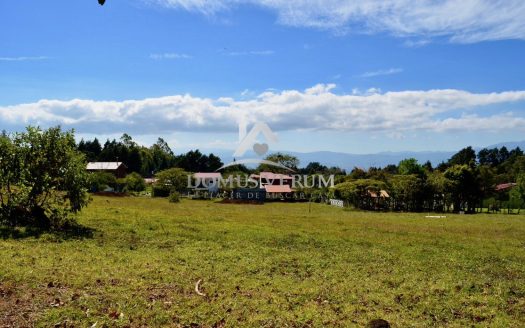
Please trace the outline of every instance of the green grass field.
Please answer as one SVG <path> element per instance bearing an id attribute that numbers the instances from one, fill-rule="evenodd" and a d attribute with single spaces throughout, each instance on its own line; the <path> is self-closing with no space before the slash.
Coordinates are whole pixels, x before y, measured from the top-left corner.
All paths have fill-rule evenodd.
<path id="1" fill-rule="evenodd" d="M 198 327 L 363 327 L 370 319 L 383 318 L 396 327 L 525 327 L 525 216 L 480 214 L 471 216 L 449 215 L 443 219 L 429 219 L 423 214 L 407 214 L 354 212 L 319 204 L 296 204 L 235 205 L 185 200 L 178 204 L 169 204 L 166 199 L 97 197 L 80 216 L 80 223 L 95 230 L 91 236 L 75 238 L 45 234 L 38 237 L 19 235 L 14 237 L 4 229 L 0 243 L 0 326 L 115 327 L 165 326 Z M 194 285 L 201 279 L 200 291 L 207 296 L 198 296 Z"/>

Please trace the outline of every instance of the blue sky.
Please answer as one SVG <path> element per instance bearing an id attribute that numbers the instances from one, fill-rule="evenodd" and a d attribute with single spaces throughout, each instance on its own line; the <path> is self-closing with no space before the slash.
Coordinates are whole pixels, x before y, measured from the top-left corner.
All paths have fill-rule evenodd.
<path id="1" fill-rule="evenodd" d="M 79 136 L 119 137 L 125 131 L 146 145 L 162 135 L 175 149 L 202 148 L 236 148 L 238 121 L 265 121 L 279 134 L 279 143 L 270 148 L 298 151 L 328 150 L 355 153 L 410 150 L 456 150 L 467 145 L 482 146 L 510 140 L 524 140 L 525 122 L 525 4 L 519 1 L 422 1 L 415 6 L 405 0 L 383 2 L 370 0 L 351 5 L 348 1 L 186 0 L 108 0 L 102 7 L 95 0 L 73 1 L 27 1 L 0 1 L 0 128 L 15 131 L 29 124 L 47 126 L 59 124 L 67 128 L 75 128 Z"/>

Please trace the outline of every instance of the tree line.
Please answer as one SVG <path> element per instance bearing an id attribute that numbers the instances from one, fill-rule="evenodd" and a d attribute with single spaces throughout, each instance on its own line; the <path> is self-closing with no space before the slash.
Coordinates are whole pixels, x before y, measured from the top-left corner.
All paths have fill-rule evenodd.
<path id="1" fill-rule="evenodd" d="M 403 160 L 397 165 L 389 165 L 383 168 L 370 167 L 367 171 L 355 168 L 337 184 L 331 196 L 342 198 L 357 208 L 366 209 L 408 211 L 430 211 L 439 212 L 448 211 L 472 213 L 483 208 L 498 209 L 503 207 L 521 208 L 525 202 L 525 157 L 523 151 L 518 147 L 510 151 L 505 147 L 481 150 L 477 153 L 472 147 L 466 147 L 455 154 L 447 161 L 442 162 L 434 168 L 430 162 L 419 164 L 417 160 L 412 158 Z M 496 187 L 501 184 L 509 184 L 504 188 L 498 191 Z M 386 194 L 381 195 L 382 189 Z"/>
<path id="2" fill-rule="evenodd" d="M 471 147 L 466 147 L 435 167 L 428 161 L 422 164 L 412 157 L 384 167 L 371 167 L 366 170 L 356 167 L 349 173 L 339 167 L 328 167 L 318 162 L 312 162 L 301 168 L 297 157 L 281 153 L 270 154 L 266 159 L 283 165 L 294 170 L 296 174 L 323 175 L 335 175 L 336 187 L 328 190 L 302 190 L 315 200 L 326 199 L 330 197 L 339 198 L 359 209 L 383 209 L 402 211 L 462 211 L 473 213 L 478 208 L 509 206 L 520 208 L 525 200 L 525 154 L 519 147 L 509 150 L 504 146 L 499 148 L 481 149 L 478 153 Z M 77 147 L 89 161 L 123 161 L 130 171 L 145 177 L 172 175 L 181 176 L 187 172 L 213 172 L 223 165 L 222 160 L 214 154 L 204 155 L 197 149 L 177 156 L 163 139 L 159 138 L 156 143 L 149 147 L 138 145 L 127 133 L 118 140 L 107 140 L 103 147 L 96 138 L 91 141 L 81 140 Z M 280 169 L 262 164 L 255 168 L 238 165 L 222 170 L 223 175 L 243 173 L 249 174 L 264 171 L 286 173 L 286 170 Z M 497 192 L 495 186 L 504 183 L 517 183 L 518 186 Z M 181 192 L 184 188 L 182 181 L 176 189 Z M 165 173 L 160 173 L 173 168 L 179 168 Z M 137 177 L 133 176 L 131 181 L 137 181 Z M 167 189 L 159 195 L 169 193 Z"/>
<path id="3" fill-rule="evenodd" d="M 174 167 L 182 168 L 188 171 L 199 172 L 211 172 L 220 168 L 223 164 L 220 158 L 213 154 L 206 155 L 197 150 L 193 150 L 177 156 L 164 139 L 160 138 L 150 147 L 146 147 L 138 144 L 127 134 L 123 134 L 119 140 L 107 140 L 102 146 L 97 138 L 90 140 L 80 140 L 77 147 L 80 152 L 84 153 L 88 162 L 123 162 L 127 167 L 130 173 L 134 172 L 139 174 L 144 177 L 151 177 L 163 170 Z"/>

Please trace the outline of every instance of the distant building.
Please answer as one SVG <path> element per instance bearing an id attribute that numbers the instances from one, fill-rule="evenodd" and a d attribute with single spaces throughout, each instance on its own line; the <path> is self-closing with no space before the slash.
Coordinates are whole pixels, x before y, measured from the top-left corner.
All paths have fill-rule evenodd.
<path id="1" fill-rule="evenodd" d="M 495 187 L 495 191 L 498 192 L 502 192 L 507 191 L 511 189 L 517 185 L 517 183 L 502 183 L 504 184 L 499 184 Z"/>
<path id="2" fill-rule="evenodd" d="M 260 187 L 266 190 L 269 197 L 270 198 L 282 197 L 291 196 L 289 195 L 295 191 L 292 189 L 293 183 L 293 177 L 289 175 L 269 172 L 262 172 L 258 175 L 251 175 L 251 179 L 255 179 L 260 181 Z"/>
<path id="3" fill-rule="evenodd" d="M 120 162 L 89 162 L 87 165 L 87 171 L 92 172 L 105 172 L 113 174 L 117 178 L 124 178 L 126 175 L 127 167 L 124 163 Z"/>
<path id="4" fill-rule="evenodd" d="M 380 190 L 380 192 L 378 193 L 374 191 L 368 190 L 368 193 L 370 197 L 375 199 L 380 198 L 386 199 L 391 197 L 389 195 L 386 190 Z"/>

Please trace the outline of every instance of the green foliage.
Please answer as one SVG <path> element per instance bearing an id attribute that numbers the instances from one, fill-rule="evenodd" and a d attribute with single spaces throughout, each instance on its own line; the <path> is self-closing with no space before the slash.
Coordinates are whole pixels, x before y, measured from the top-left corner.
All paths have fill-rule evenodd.
<path id="1" fill-rule="evenodd" d="M 180 193 L 176 192 L 177 191 L 172 191 L 169 195 L 168 199 L 170 203 L 179 203 L 180 201 Z"/>
<path id="2" fill-rule="evenodd" d="M 26 225 L 37 226 L 41 228 L 59 228 L 71 219 L 69 214 L 77 212 L 88 203 L 87 191 L 88 181 L 85 158 L 76 148 L 73 132 L 63 132 L 59 127 L 43 130 L 29 126 L 25 132 L 15 134 L 11 137 L 5 136 L 0 137 L 0 221 L 14 226 L 19 225 Z"/>
<path id="3" fill-rule="evenodd" d="M 482 193 L 480 184 L 478 178 L 477 170 L 468 165 L 454 165 L 445 171 L 444 175 L 447 181 L 445 190 L 450 193 L 453 201 L 454 211 L 464 210 L 467 212 L 473 213 L 476 205 L 480 202 Z"/>
<path id="4" fill-rule="evenodd" d="M 152 194 L 153 197 L 165 197 L 169 196 L 173 192 L 183 192 L 187 189 L 188 181 L 188 176 L 191 176 L 191 174 L 180 168 L 172 168 L 160 172 L 156 174 L 157 182 L 153 185 Z"/>
<path id="5" fill-rule="evenodd" d="M 298 169 L 299 163 L 299 159 L 295 156 L 278 152 L 278 153 L 271 154 L 266 157 L 265 160 L 271 161 L 282 165 L 295 171 L 299 170 Z M 274 166 L 270 166 L 266 164 L 261 164 L 257 169 L 258 172 L 267 171 L 283 173 L 288 172 L 286 169 L 280 169 Z"/>
<path id="6" fill-rule="evenodd" d="M 473 149 L 473 148 L 469 146 L 461 150 L 450 158 L 448 162 L 449 167 L 450 166 L 457 165 L 467 165 L 472 166 L 475 164 L 476 160 L 476 153 Z"/>
<path id="7" fill-rule="evenodd" d="M 108 188 L 117 189 L 117 181 L 116 177 L 112 174 L 108 172 L 94 172 L 89 174 L 89 179 L 90 191 L 95 192 L 103 191 Z"/>
<path id="8" fill-rule="evenodd" d="M 370 179 L 359 179 L 357 180 L 349 181 L 341 183 L 336 185 L 334 191 L 334 196 L 343 200 L 347 201 L 355 207 L 363 209 L 369 209 L 373 206 L 370 196 L 370 192 L 378 194 L 382 190 L 386 188 L 386 184 L 381 181 Z"/>
<path id="9" fill-rule="evenodd" d="M 132 173 L 127 175 L 125 179 L 124 178 L 125 184 L 124 191 L 139 192 L 144 191 L 146 188 L 146 184 L 143 177 L 139 174 L 134 172 Z"/>
<path id="10" fill-rule="evenodd" d="M 411 159 L 406 159 L 399 162 L 398 169 L 399 174 L 404 175 L 422 175 L 424 174 L 424 170 L 422 166 L 418 164 L 417 160 L 413 158 L 409 158 Z"/>
<path id="11" fill-rule="evenodd" d="M 517 186 L 512 190 L 515 190 L 514 197 L 520 201 L 520 206 L 522 206 L 525 202 L 525 173 L 523 173 L 518 176 L 517 181 Z"/>
<path id="12" fill-rule="evenodd" d="M 206 155 L 202 154 L 199 150 L 194 150 L 196 151 L 191 151 L 176 157 L 176 166 L 185 170 L 189 172 L 212 172 L 220 168 L 223 164 L 219 157 L 212 154 Z"/>
<path id="13" fill-rule="evenodd" d="M 390 185 L 390 196 L 394 199 L 395 203 L 394 208 L 399 210 L 410 211 L 421 211 L 424 205 L 423 203 L 427 197 L 427 191 L 423 180 L 415 174 L 410 174 L 408 175 L 393 175 L 389 181 Z"/>
<path id="14" fill-rule="evenodd" d="M 153 185 L 152 187 L 152 191 L 151 196 L 154 197 L 168 197 L 170 194 L 170 189 L 163 186 L 157 185 Z"/>

